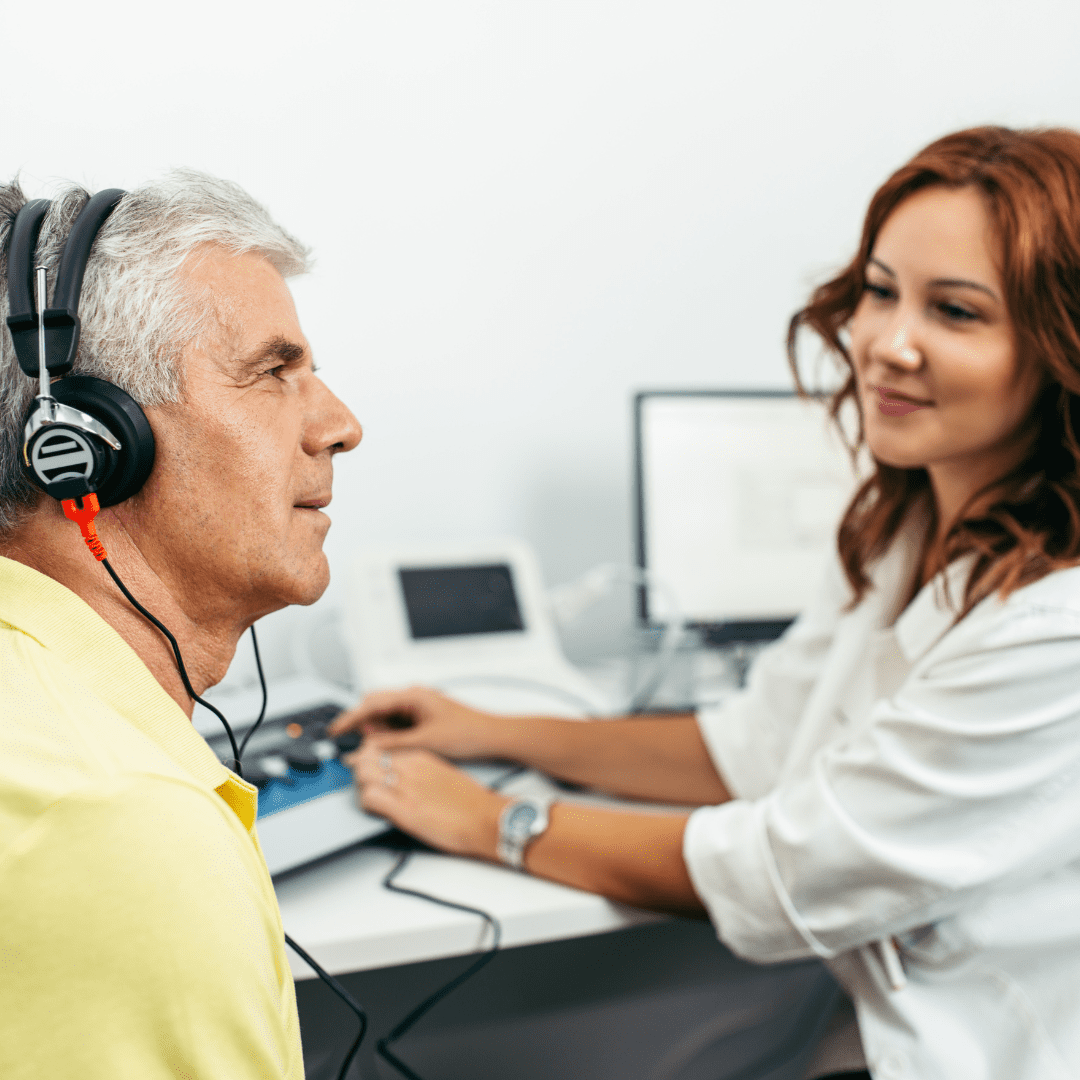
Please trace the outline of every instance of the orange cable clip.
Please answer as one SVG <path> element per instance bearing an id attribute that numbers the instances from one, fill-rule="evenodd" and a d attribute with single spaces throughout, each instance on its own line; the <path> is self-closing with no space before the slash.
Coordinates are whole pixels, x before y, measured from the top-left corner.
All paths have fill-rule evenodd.
<path id="1" fill-rule="evenodd" d="M 94 520 L 100 508 L 97 493 L 90 493 L 82 498 L 62 500 L 61 504 L 66 517 L 77 524 L 86 543 L 91 552 L 98 561 L 103 561 L 108 557 L 103 545 L 97 535 Z"/>

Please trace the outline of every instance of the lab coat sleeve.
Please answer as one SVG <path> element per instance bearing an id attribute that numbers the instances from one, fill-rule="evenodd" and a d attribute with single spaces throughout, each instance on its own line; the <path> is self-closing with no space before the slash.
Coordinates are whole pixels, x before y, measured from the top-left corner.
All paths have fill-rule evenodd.
<path id="1" fill-rule="evenodd" d="M 861 945 L 937 921 L 983 899 L 1003 883 L 1030 880 L 1080 858 L 1080 610 L 989 599 L 926 651 L 894 695 L 878 701 L 863 724 L 818 749 L 806 768 L 763 797 L 697 810 L 689 819 L 683 850 L 691 877 L 723 940 L 739 955 L 763 962 L 819 955 L 828 958 Z"/>
<path id="2" fill-rule="evenodd" d="M 828 655 L 837 626 L 852 595 L 836 556 L 829 563 L 817 596 L 781 638 L 761 652 L 750 670 L 746 687 L 719 705 L 698 710 L 697 723 L 711 758 L 728 790 L 738 798 L 755 800 L 775 787 L 794 731 Z"/>

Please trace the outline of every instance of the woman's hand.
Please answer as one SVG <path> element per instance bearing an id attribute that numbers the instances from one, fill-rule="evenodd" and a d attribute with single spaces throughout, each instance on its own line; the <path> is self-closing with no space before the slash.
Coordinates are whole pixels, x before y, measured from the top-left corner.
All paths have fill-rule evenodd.
<path id="1" fill-rule="evenodd" d="M 390 749 L 385 743 L 386 735 L 380 735 L 367 740 L 362 749 L 343 760 L 352 768 L 358 791 L 358 802 L 364 810 L 385 818 L 404 831 L 434 847 L 451 853 L 493 859 L 497 857 L 498 818 L 508 799 L 482 786 L 460 770 L 428 751 L 414 748 Z"/>
<path id="2" fill-rule="evenodd" d="M 364 697 L 357 706 L 339 715 L 327 730 L 332 737 L 354 729 L 366 736 L 378 735 L 379 746 L 385 750 L 423 747 L 453 759 L 470 759 L 500 756 L 498 733 L 506 719 L 468 707 L 430 688 L 414 687 L 408 689 L 372 692 Z"/>
<path id="3" fill-rule="evenodd" d="M 703 910 L 681 855 L 688 814 L 644 813 L 602 809 L 558 803 L 551 810 L 550 827 L 526 848 L 525 862 L 528 872 L 630 904 L 685 913 L 698 913 Z M 498 861 L 498 819 L 510 799 L 484 787 L 430 751 L 414 748 L 389 749 L 382 741 L 385 735 L 374 735 L 355 753 L 344 759 L 353 771 L 361 807 L 392 822 L 402 830 L 437 849 L 455 854 Z"/>

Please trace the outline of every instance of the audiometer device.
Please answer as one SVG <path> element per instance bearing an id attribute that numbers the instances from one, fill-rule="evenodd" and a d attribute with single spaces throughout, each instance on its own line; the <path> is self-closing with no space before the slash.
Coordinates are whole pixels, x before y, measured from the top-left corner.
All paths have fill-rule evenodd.
<path id="1" fill-rule="evenodd" d="M 358 808 L 351 772 L 339 758 L 360 745 L 356 732 L 329 739 L 326 730 L 333 717 L 356 702 L 354 695 L 331 683 L 313 679 L 292 679 L 269 683 L 267 719 L 250 740 L 243 756 L 244 777 L 259 788 L 257 831 L 268 869 L 276 876 L 390 830 L 389 823 Z M 262 695 L 252 690 L 215 698 L 215 704 L 227 713 L 239 738 L 256 720 Z M 218 720 L 205 710 L 197 709 L 193 722 L 223 763 L 231 761 L 231 748 Z M 466 763 L 463 768 L 483 784 L 491 786 L 514 770 L 506 765 Z"/>
<path id="2" fill-rule="evenodd" d="M 361 549 L 354 560 L 345 625 L 357 680 L 364 691 L 421 684 L 434 687 L 475 707 L 505 713 L 542 713 L 571 717 L 607 711 L 609 702 L 562 654 L 547 605 L 538 563 L 530 547 L 517 539 L 470 546 Z"/>

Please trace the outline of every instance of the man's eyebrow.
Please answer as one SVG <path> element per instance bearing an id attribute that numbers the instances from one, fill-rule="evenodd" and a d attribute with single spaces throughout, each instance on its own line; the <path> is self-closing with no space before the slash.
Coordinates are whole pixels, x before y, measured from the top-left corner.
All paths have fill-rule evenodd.
<path id="1" fill-rule="evenodd" d="M 974 289 L 983 292 L 996 301 L 999 299 L 996 293 L 986 285 L 965 279 L 953 278 L 942 278 L 932 280 L 929 284 L 936 287 L 962 287 Z M 872 256 L 868 261 L 892 278 L 896 278 L 895 272 L 886 264 L 879 259 Z"/>
<path id="2" fill-rule="evenodd" d="M 300 363 L 307 355 L 305 347 L 282 336 L 275 336 L 259 345 L 253 352 L 239 361 L 242 374 L 249 375 L 270 362 L 288 365 Z"/>

